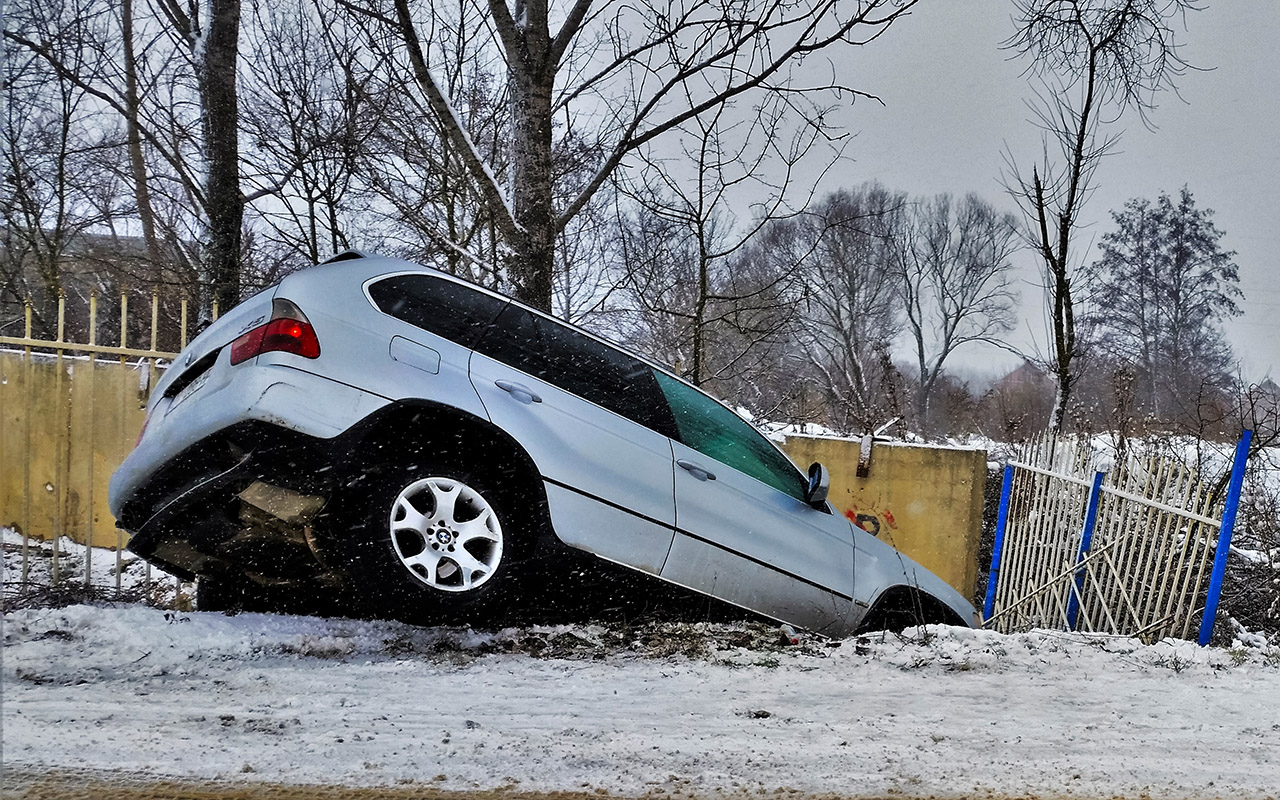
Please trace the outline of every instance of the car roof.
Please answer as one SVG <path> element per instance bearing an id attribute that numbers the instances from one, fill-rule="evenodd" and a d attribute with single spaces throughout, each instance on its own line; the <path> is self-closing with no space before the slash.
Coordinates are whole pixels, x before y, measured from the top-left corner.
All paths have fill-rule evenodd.
<path id="1" fill-rule="evenodd" d="M 463 285 L 515 305 L 552 322 L 569 328 L 613 349 L 617 350 L 686 385 L 736 414 L 734 410 L 718 398 L 674 373 L 671 368 L 580 326 L 542 311 L 505 294 L 436 268 L 399 258 L 367 253 L 356 249 L 348 249 L 320 263 L 292 275 L 301 275 L 305 273 L 315 276 L 317 271 L 342 271 L 345 280 L 358 280 L 367 297 L 367 286 L 376 280 L 397 275 L 421 273 Z M 777 443 L 770 440 L 776 449 L 782 452 Z"/>
<path id="2" fill-rule="evenodd" d="M 319 264 L 292 274 L 299 275 L 305 273 L 315 278 L 317 271 L 343 271 L 345 280 L 359 280 L 363 288 L 377 280 L 403 274 L 423 273 L 459 284 L 517 306 L 559 325 L 565 326 L 642 362 L 684 383 L 689 383 L 673 373 L 670 367 L 655 362 L 650 358 L 635 352 L 620 344 L 582 327 L 535 308 L 508 295 L 439 269 L 399 258 L 370 254 L 357 250 L 347 250 Z"/>

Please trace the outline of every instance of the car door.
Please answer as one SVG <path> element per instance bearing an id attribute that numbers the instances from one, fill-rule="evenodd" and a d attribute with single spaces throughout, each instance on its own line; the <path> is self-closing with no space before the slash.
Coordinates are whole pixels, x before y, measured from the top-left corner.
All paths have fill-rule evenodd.
<path id="1" fill-rule="evenodd" d="M 813 507 L 804 500 L 804 476 L 762 434 L 731 411 L 690 386 L 660 372 L 655 374 L 678 431 L 672 445 L 675 461 L 676 535 L 661 577 L 759 612 L 834 635 L 846 633 L 854 621 L 853 590 L 854 551 L 852 526 L 844 518 Z"/>
<path id="2" fill-rule="evenodd" d="M 664 431 L 672 426 L 661 417 L 667 412 L 650 367 L 611 346 L 519 305 L 510 304 L 475 345 L 470 368 L 471 379 L 493 422 L 513 436 L 530 455 L 544 478 L 554 529 L 561 540 L 607 558 L 657 575 L 670 549 L 675 519 L 671 443 Z"/>

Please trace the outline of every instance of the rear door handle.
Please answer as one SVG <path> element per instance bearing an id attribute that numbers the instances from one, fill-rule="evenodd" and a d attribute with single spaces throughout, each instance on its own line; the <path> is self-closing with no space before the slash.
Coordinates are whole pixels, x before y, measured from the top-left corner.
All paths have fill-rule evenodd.
<path id="1" fill-rule="evenodd" d="M 682 459 L 678 459 L 677 465 L 689 472 L 692 476 L 701 481 L 715 481 L 717 476 L 699 465 L 693 462 Z"/>
<path id="2" fill-rule="evenodd" d="M 542 403 L 542 398 L 530 389 L 522 384 L 501 379 L 494 382 L 497 387 L 510 394 L 517 400 L 525 404 L 536 403 Z"/>

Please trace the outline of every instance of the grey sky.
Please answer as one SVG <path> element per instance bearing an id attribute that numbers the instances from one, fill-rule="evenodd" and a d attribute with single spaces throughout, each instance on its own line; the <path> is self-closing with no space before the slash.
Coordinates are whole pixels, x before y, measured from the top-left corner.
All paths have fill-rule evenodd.
<path id="1" fill-rule="evenodd" d="M 1200 208 L 1210 208 L 1240 269 L 1244 314 L 1226 326 L 1246 378 L 1280 377 L 1280 231 L 1280 141 L 1275 132 L 1280 113 L 1274 82 L 1280 75 L 1280 2 L 1219 2 L 1187 17 L 1182 56 L 1208 72 L 1190 72 L 1178 82 L 1183 100 L 1166 93 L 1151 118 L 1157 129 L 1148 132 L 1135 114 L 1119 121 L 1124 133 L 1117 152 L 1104 161 L 1095 178 L 1096 191 L 1083 211 L 1087 229 L 1079 241 L 1085 246 L 1112 228 L 1110 213 L 1135 196 L 1153 198 L 1187 184 Z M 1034 159 L 1039 152 L 1039 134 L 1024 103 L 1032 90 L 1019 64 L 998 48 L 1012 30 L 1012 4 L 1006 0 L 923 0 L 906 20 L 849 60 L 849 83 L 883 97 L 885 105 L 859 101 L 852 110 L 850 126 L 858 135 L 849 151 L 856 161 L 829 178 L 834 185 L 852 185 L 874 179 L 914 195 L 975 191 L 1002 206 L 1015 210 L 999 181 L 1006 144 L 1021 159 Z M 1022 287 L 1026 320 L 1010 338 L 1024 347 L 1044 342 L 1046 326 L 1029 254 L 1021 256 L 1029 271 Z M 997 353 L 958 355 L 962 364 L 1001 369 L 1010 359 Z"/>

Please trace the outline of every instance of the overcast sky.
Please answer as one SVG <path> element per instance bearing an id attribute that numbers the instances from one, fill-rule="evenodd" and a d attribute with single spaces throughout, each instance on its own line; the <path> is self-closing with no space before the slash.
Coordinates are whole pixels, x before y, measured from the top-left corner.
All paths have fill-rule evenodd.
<path id="1" fill-rule="evenodd" d="M 1112 229 L 1110 212 L 1136 196 L 1150 198 L 1188 186 L 1200 208 L 1210 208 L 1240 269 L 1243 315 L 1227 325 L 1229 337 L 1249 379 L 1256 380 L 1269 373 L 1280 381 L 1280 232 L 1280 141 L 1275 130 L 1280 114 L 1274 83 L 1280 72 L 1280 2 L 1229 3 L 1217 0 L 1178 27 L 1187 61 L 1212 71 L 1187 73 L 1178 83 L 1182 99 L 1166 93 L 1151 119 L 1158 129 L 1148 132 L 1135 114 L 1120 121 L 1124 134 L 1117 152 L 1104 161 L 1095 178 L 1096 191 L 1084 210 L 1084 246 Z M 858 101 L 849 120 L 858 137 L 849 151 L 856 160 L 830 179 L 833 185 L 855 185 L 873 179 L 913 195 L 975 191 L 1008 210 L 1017 210 L 999 182 L 1006 144 L 1021 159 L 1036 158 L 1040 139 L 1024 103 L 1032 91 L 1019 63 L 998 47 L 1013 29 L 1009 0 L 924 0 L 882 39 L 856 53 L 850 61 L 849 83 L 880 96 L 886 105 Z M 1012 338 L 1024 347 L 1045 343 L 1046 323 L 1033 273 L 1022 286 L 1026 319 Z M 963 358 L 964 365 L 998 371 L 1009 361 L 997 353 Z"/>

